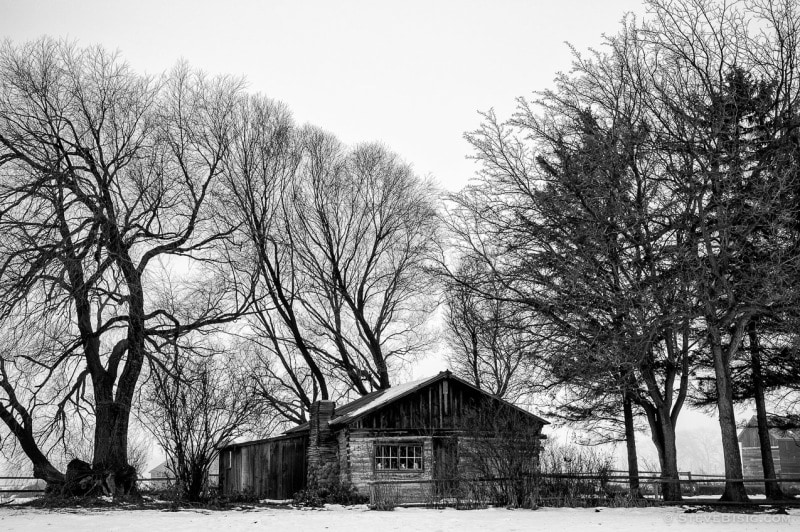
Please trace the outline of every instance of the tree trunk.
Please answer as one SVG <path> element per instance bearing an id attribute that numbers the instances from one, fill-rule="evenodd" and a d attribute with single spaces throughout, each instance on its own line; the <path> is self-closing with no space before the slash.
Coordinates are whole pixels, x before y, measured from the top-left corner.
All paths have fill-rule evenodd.
<path id="1" fill-rule="evenodd" d="M 137 478 L 135 469 L 128 463 L 127 440 L 132 399 L 132 393 L 128 391 L 126 386 L 120 384 L 117 388 L 117 397 L 109 400 L 110 392 L 98 395 L 104 399 L 96 401 L 96 418 L 94 449 L 92 468 L 98 472 L 110 473 L 114 482 L 108 484 L 114 496 L 125 495 L 137 492 L 136 482 Z"/>
<path id="2" fill-rule="evenodd" d="M 189 502 L 200 502 L 203 492 L 205 476 L 204 468 L 196 464 L 192 464 L 190 468 L 190 478 L 187 486 L 186 487 L 186 495 Z"/>
<path id="3" fill-rule="evenodd" d="M 92 375 L 95 398 L 95 434 L 93 464 L 95 470 L 113 472 L 115 477 L 128 480 L 115 487 L 117 494 L 124 494 L 131 489 L 135 489 L 135 479 L 130 479 L 132 469 L 128 462 L 127 443 L 131 406 L 145 355 L 145 323 L 144 300 L 141 277 L 133 266 L 130 258 L 120 252 L 120 267 L 123 272 L 129 293 L 128 302 L 128 326 L 126 339 L 118 343 L 113 350 L 108 362 L 108 369 L 99 368 Z M 115 248 L 121 250 L 118 234 L 110 227 L 110 240 Z M 121 372 L 118 368 L 122 362 Z"/>
<path id="4" fill-rule="evenodd" d="M 633 498 L 641 498 L 639 478 L 638 461 L 635 437 L 635 432 L 632 403 L 630 395 L 626 393 L 623 403 L 624 415 L 625 434 L 627 454 L 630 496 Z"/>
<path id="5" fill-rule="evenodd" d="M 664 501 L 682 501 L 681 487 L 677 463 L 677 450 L 675 440 L 675 433 L 668 406 L 664 405 L 659 408 L 650 405 L 645 407 L 652 435 L 652 439 L 657 449 L 661 469 L 662 489 Z"/>
<path id="6" fill-rule="evenodd" d="M 137 326 L 130 326 L 125 347 L 128 353 L 119 379 L 115 381 L 116 371 L 105 371 L 92 377 L 95 400 L 95 427 L 94 450 L 92 468 L 98 471 L 114 472 L 114 477 L 125 480 L 115 485 L 116 495 L 126 494 L 135 487 L 135 478 L 131 479 L 131 468 L 128 462 L 127 443 L 131 406 L 144 356 L 142 347 L 144 337 L 142 323 Z M 135 324 L 134 312 L 130 321 Z M 111 356 L 121 356 L 121 352 Z"/>
<path id="7" fill-rule="evenodd" d="M 711 344 L 716 380 L 717 402 L 723 449 L 723 456 L 725 469 L 726 485 L 720 501 L 739 502 L 749 502 L 743 483 L 742 464 L 739 451 L 738 438 L 733 405 L 733 391 L 731 385 L 730 367 L 718 338 L 711 338 Z"/>
<path id="8" fill-rule="evenodd" d="M 675 432 L 668 412 L 660 414 L 662 435 L 663 451 L 662 470 L 661 477 L 665 480 L 663 488 L 663 496 L 665 501 L 678 501 L 682 500 L 681 486 L 679 475 L 677 460 L 677 452 L 675 438 Z"/>
<path id="9" fill-rule="evenodd" d="M 752 321 L 748 327 L 752 368 L 752 378 L 757 420 L 757 428 L 763 472 L 765 480 L 765 492 L 768 499 L 785 499 L 779 483 L 775 479 L 777 479 L 771 448 L 765 401 L 759 343 L 756 328 L 756 322 Z"/>
<path id="10" fill-rule="evenodd" d="M 64 475 L 53 466 L 45 455 L 41 451 L 30 427 L 19 423 L 12 413 L 0 404 L 0 419 L 5 423 L 20 445 L 21 449 L 30 460 L 33 466 L 33 477 L 44 480 L 48 485 L 58 485 L 63 484 L 65 479 Z"/>
<path id="11" fill-rule="evenodd" d="M 129 409 L 113 402 L 96 406 L 96 421 L 93 464 L 93 468 L 97 470 L 120 471 L 128 465 L 127 454 L 127 433 L 129 418 L 128 413 Z"/>

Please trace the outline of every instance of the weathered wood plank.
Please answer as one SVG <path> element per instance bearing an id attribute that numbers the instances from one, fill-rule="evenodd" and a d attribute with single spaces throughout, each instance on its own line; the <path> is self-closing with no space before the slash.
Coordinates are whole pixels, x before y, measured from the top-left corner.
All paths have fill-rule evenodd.
<path id="1" fill-rule="evenodd" d="M 265 498 L 282 499 L 290 498 L 298 491 L 306 486 L 306 471 L 307 435 L 301 435 L 293 438 L 278 438 L 274 440 L 264 440 L 254 443 L 226 448 L 223 452 L 231 452 L 231 468 L 226 471 L 221 485 L 225 494 L 252 490 L 256 496 Z"/>

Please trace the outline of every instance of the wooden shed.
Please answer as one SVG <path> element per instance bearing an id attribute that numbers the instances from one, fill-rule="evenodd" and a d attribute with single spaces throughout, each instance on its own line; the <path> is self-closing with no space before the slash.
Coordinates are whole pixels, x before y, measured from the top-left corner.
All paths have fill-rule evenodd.
<path id="1" fill-rule="evenodd" d="M 306 477 L 307 473 L 306 460 L 308 441 L 308 434 L 296 434 L 230 445 L 220 450 L 219 471 L 219 486 L 224 494 L 242 493 L 252 493 L 263 499 L 287 499 L 306 486 Z"/>
<path id="2" fill-rule="evenodd" d="M 220 477 L 224 493 L 249 490 L 264 498 L 288 498 L 305 486 L 308 478 L 319 479 L 320 471 L 327 475 L 334 471 L 338 481 L 354 487 L 366 496 L 378 485 L 394 484 L 394 496 L 403 501 L 423 501 L 435 491 L 445 490 L 454 479 L 473 476 L 502 475 L 501 471 L 486 471 L 487 464 L 497 464 L 497 456 L 482 458 L 510 444 L 507 437 L 500 443 L 500 432 L 511 429 L 513 468 L 534 471 L 537 462 L 542 428 L 548 421 L 495 397 L 446 371 L 431 377 L 371 393 L 338 408 L 333 401 L 320 401 L 312 405 L 309 422 L 289 430 L 281 437 L 229 446 L 222 450 Z"/>
<path id="3" fill-rule="evenodd" d="M 800 478 L 800 434 L 793 431 L 786 431 L 773 428 L 769 430 L 770 444 L 776 475 L 788 478 Z M 738 437 L 741 447 L 743 470 L 743 476 L 751 478 L 764 478 L 760 447 L 757 429 L 757 419 L 754 415 L 749 421 L 746 427 L 741 430 Z"/>

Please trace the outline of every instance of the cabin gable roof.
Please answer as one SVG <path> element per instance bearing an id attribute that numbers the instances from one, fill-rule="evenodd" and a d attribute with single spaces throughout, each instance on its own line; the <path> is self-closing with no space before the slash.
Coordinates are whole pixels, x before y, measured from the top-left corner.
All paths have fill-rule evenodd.
<path id="1" fill-rule="evenodd" d="M 543 425 L 550 423 L 534 414 L 496 397 L 447 371 L 443 371 L 431 377 L 405 383 L 383 390 L 373 392 L 335 409 L 334 415 L 330 422 L 330 426 L 342 426 L 351 424 L 366 416 L 427 387 L 445 379 L 454 381 L 484 396 L 495 400 L 517 411 Z M 303 432 L 310 430 L 308 422 L 286 431 L 286 435 Z"/>
<path id="2" fill-rule="evenodd" d="M 740 431 L 738 435 L 738 441 L 745 447 L 754 447 L 759 446 L 757 431 L 758 424 L 757 417 L 754 415 Z M 784 430 L 773 427 L 769 429 L 770 444 L 774 446 L 781 441 L 796 441 L 800 440 L 800 433 L 793 430 Z"/>

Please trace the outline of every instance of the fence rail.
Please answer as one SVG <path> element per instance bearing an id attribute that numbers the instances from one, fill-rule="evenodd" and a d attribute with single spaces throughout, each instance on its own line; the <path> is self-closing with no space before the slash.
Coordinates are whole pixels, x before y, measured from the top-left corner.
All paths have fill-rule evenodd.
<path id="1" fill-rule="evenodd" d="M 19 488 L 3 486 L 2 482 L 9 480 L 26 480 L 31 482 L 35 482 L 40 480 L 35 477 L 27 476 L 0 476 L 0 494 L 5 493 L 45 493 L 45 488 L 28 489 L 21 487 Z M 149 482 L 173 482 L 177 479 L 173 477 L 144 478 L 142 477 L 136 479 L 136 483 Z M 210 473 L 207 477 L 216 479 L 220 475 L 216 473 Z"/>
<path id="2" fill-rule="evenodd" d="M 407 485 L 428 485 L 431 496 L 437 495 L 439 501 L 447 500 L 449 495 L 455 494 L 463 498 L 476 497 L 490 497 L 492 492 L 514 490 L 516 485 L 524 484 L 541 504 L 558 499 L 563 502 L 563 492 L 568 491 L 574 502 L 597 503 L 613 501 L 617 498 L 629 495 L 628 487 L 632 481 L 638 481 L 641 494 L 646 496 L 642 500 L 654 504 L 672 504 L 661 497 L 665 483 L 680 483 L 683 496 L 709 496 L 703 499 L 685 499 L 679 504 L 723 504 L 713 498 L 721 493 L 711 493 L 709 489 L 722 489 L 726 483 L 744 484 L 748 487 L 761 487 L 767 482 L 776 482 L 782 485 L 795 485 L 800 487 L 800 477 L 780 477 L 776 479 L 753 477 L 738 479 L 728 479 L 721 475 L 693 474 L 689 472 L 679 472 L 679 479 L 662 478 L 658 472 L 646 472 L 637 476 L 631 476 L 622 471 L 613 471 L 608 474 L 541 473 L 536 475 L 520 477 L 455 478 L 443 480 L 416 479 L 412 480 L 376 480 L 371 482 L 371 495 L 382 489 Z M 7 487 L 2 485 L 2 481 L 36 481 L 36 477 L 24 476 L 0 476 L 0 493 L 44 493 L 44 488 Z M 760 499 L 751 501 L 750 505 L 776 504 L 800 506 L 800 500 L 776 501 Z M 175 482 L 173 477 L 137 478 L 137 483 Z M 209 478 L 217 478 L 218 474 L 209 474 Z M 700 485 L 710 487 L 704 490 L 699 489 Z"/>
<path id="3" fill-rule="evenodd" d="M 673 479 L 654 476 L 609 476 L 593 474 L 539 474 L 528 477 L 478 477 L 472 478 L 468 477 L 443 480 L 442 482 L 455 482 L 459 481 L 470 482 L 488 482 L 511 481 L 523 479 L 564 479 L 587 480 L 602 480 L 612 483 L 628 482 L 632 480 L 661 483 L 680 483 L 684 484 L 695 483 L 758 483 L 762 484 L 766 482 L 789 483 L 800 483 L 800 477 L 770 479 L 760 478 L 728 479 L 724 477 L 701 479 Z M 395 484 L 409 484 L 432 483 L 438 481 L 429 479 L 412 479 L 410 480 L 381 480 L 371 481 L 372 485 Z"/>
<path id="4" fill-rule="evenodd" d="M 457 507 L 477 507 L 487 504 L 549 506 L 622 506 L 685 504 L 690 505 L 769 505 L 800 506 L 800 499 L 775 501 L 764 499 L 753 499 L 748 503 L 725 503 L 717 500 L 727 483 L 744 483 L 747 489 L 754 488 L 762 490 L 766 481 L 776 482 L 786 487 L 800 488 L 800 477 L 789 477 L 774 479 L 751 477 L 740 479 L 727 479 L 723 476 L 708 476 L 698 478 L 682 471 L 681 476 L 685 473 L 687 478 L 672 479 L 650 474 L 634 476 L 623 474 L 587 474 L 545 473 L 515 477 L 456 477 L 449 479 L 383 480 L 377 479 L 370 483 L 370 496 L 372 503 L 393 499 L 400 500 L 400 492 L 409 493 L 408 485 L 424 486 L 419 492 L 424 493 L 421 505 L 453 505 Z M 679 483 L 682 501 L 664 501 L 663 494 L 667 484 Z M 631 481 L 638 481 L 637 492 L 632 492 L 630 488 Z"/>

